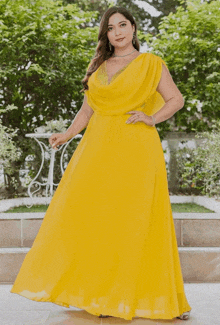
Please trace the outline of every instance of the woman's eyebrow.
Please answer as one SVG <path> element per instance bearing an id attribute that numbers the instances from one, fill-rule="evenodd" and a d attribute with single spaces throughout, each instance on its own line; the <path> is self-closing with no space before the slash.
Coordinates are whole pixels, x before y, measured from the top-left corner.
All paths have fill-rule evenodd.
<path id="1" fill-rule="evenodd" d="M 125 21 L 121 21 L 117 24 L 119 24 L 123 22 L 127 22 Z M 111 24 L 107 25 L 110 26 L 114 26 Z"/>

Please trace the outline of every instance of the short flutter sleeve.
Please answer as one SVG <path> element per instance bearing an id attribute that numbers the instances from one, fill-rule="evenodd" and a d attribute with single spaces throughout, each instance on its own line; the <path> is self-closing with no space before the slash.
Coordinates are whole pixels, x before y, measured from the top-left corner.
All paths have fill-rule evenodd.
<path id="1" fill-rule="evenodd" d="M 162 65 L 164 64 L 168 70 L 168 67 L 165 61 L 160 57 L 156 55 L 152 55 L 155 57 L 155 61 L 157 65 L 157 71 L 155 83 L 155 85 L 156 89 L 158 85 L 161 78 L 162 72 Z"/>
<path id="2" fill-rule="evenodd" d="M 146 99 L 145 103 L 145 107 L 144 112 L 149 115 L 153 115 L 154 114 L 161 109 L 165 102 L 163 98 L 160 93 L 156 90 L 160 81 L 162 73 L 162 69 L 163 65 L 164 64 L 168 70 L 168 67 L 165 61 L 160 57 L 154 54 L 152 54 L 153 58 L 153 63 L 156 67 L 156 71 L 154 81 L 152 87 L 152 92 L 150 96 Z"/>

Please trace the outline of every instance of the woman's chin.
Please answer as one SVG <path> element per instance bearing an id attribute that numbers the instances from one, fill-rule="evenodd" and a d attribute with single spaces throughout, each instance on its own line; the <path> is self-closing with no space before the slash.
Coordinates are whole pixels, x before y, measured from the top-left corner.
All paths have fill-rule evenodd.
<path id="1" fill-rule="evenodd" d="M 120 44 L 120 42 L 114 46 L 116 47 L 114 48 L 121 48 L 119 49 L 127 48 L 128 44 Z"/>

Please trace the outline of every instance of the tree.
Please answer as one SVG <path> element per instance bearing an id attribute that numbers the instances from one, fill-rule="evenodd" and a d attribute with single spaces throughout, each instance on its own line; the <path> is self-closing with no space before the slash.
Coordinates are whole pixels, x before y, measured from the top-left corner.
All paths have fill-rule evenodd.
<path id="1" fill-rule="evenodd" d="M 171 12 L 176 12 L 176 8 L 181 4 L 181 0 L 167 0 L 169 1 L 153 0 L 149 1 L 143 0 L 139 1 L 133 0 L 115 0 L 117 1 L 109 0 L 63 0 L 64 3 L 77 3 L 80 8 L 85 11 L 99 11 L 99 14 L 96 21 L 94 21 L 94 26 L 96 26 L 100 20 L 105 11 L 112 5 L 121 6 L 127 8 L 132 14 L 135 18 L 137 23 L 138 29 L 142 32 L 148 32 L 155 36 L 158 32 L 158 26 L 160 21 L 162 17 L 167 15 Z M 148 4 L 157 10 L 159 14 L 156 16 L 152 16 L 148 10 L 144 10 L 143 7 L 144 3 Z M 182 3 L 183 8 L 185 3 Z M 140 2 L 142 5 L 141 7 Z"/>
<path id="2" fill-rule="evenodd" d="M 20 159 L 16 162 L 17 170 L 13 176 L 19 178 L 19 169 L 27 155 L 31 153 L 30 140 L 24 137 L 26 133 L 33 132 L 36 127 L 59 116 L 65 119 L 72 119 L 82 103 L 83 94 L 79 92 L 83 87 L 81 81 L 85 74 L 86 69 L 94 53 L 93 49 L 97 38 L 97 27 L 89 27 L 84 24 L 95 18 L 98 12 L 84 12 L 75 4 L 63 5 L 62 1 L 38 0 L 33 1 L 25 0 L 0 0 L 0 29 L 1 33 L 0 44 L 0 107 L 1 111 L 0 116 L 4 125 L 12 129 L 20 128 L 13 140 L 22 152 Z M 5 108 L 12 103 L 17 108 L 9 112 Z"/>
<path id="3" fill-rule="evenodd" d="M 219 7 L 220 1 L 214 1 L 201 3 L 199 0 L 187 1 L 187 5 L 186 9 L 180 6 L 175 14 L 171 13 L 166 17 L 163 17 L 159 26 L 159 34 L 155 37 L 149 34 L 145 35 L 148 43 L 152 48 L 152 52 L 162 57 L 167 63 L 172 76 L 175 82 L 183 95 L 185 102 L 184 108 L 179 111 L 170 119 L 163 123 L 163 130 L 167 130 L 184 131 L 189 132 L 194 131 L 211 130 L 212 120 L 220 119 L 220 111 L 219 109 L 220 97 L 220 12 Z"/>

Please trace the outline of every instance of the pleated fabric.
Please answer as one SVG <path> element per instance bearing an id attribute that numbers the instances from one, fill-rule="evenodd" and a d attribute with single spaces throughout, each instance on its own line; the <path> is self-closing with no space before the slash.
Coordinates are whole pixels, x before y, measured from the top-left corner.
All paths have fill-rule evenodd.
<path id="1" fill-rule="evenodd" d="M 31 248 L 24 260 L 11 291 L 32 300 L 50 302 L 66 307 L 73 306 L 83 309 L 94 315 L 109 315 L 129 320 L 135 317 L 154 319 L 172 319 L 191 309 L 186 298 L 169 195 L 166 168 L 162 145 L 156 127 L 149 126 L 142 122 L 125 124 L 130 115 L 125 113 L 131 110 L 140 110 L 151 116 L 163 106 L 164 101 L 156 89 L 161 76 L 162 64 L 166 64 L 160 57 L 149 53 L 142 53 L 122 69 L 117 72 L 109 83 L 107 75 L 105 62 L 93 73 L 89 80 L 89 88 L 86 92 L 88 103 L 94 111 L 84 134 L 72 156 L 48 208 L 39 231 Z"/>

